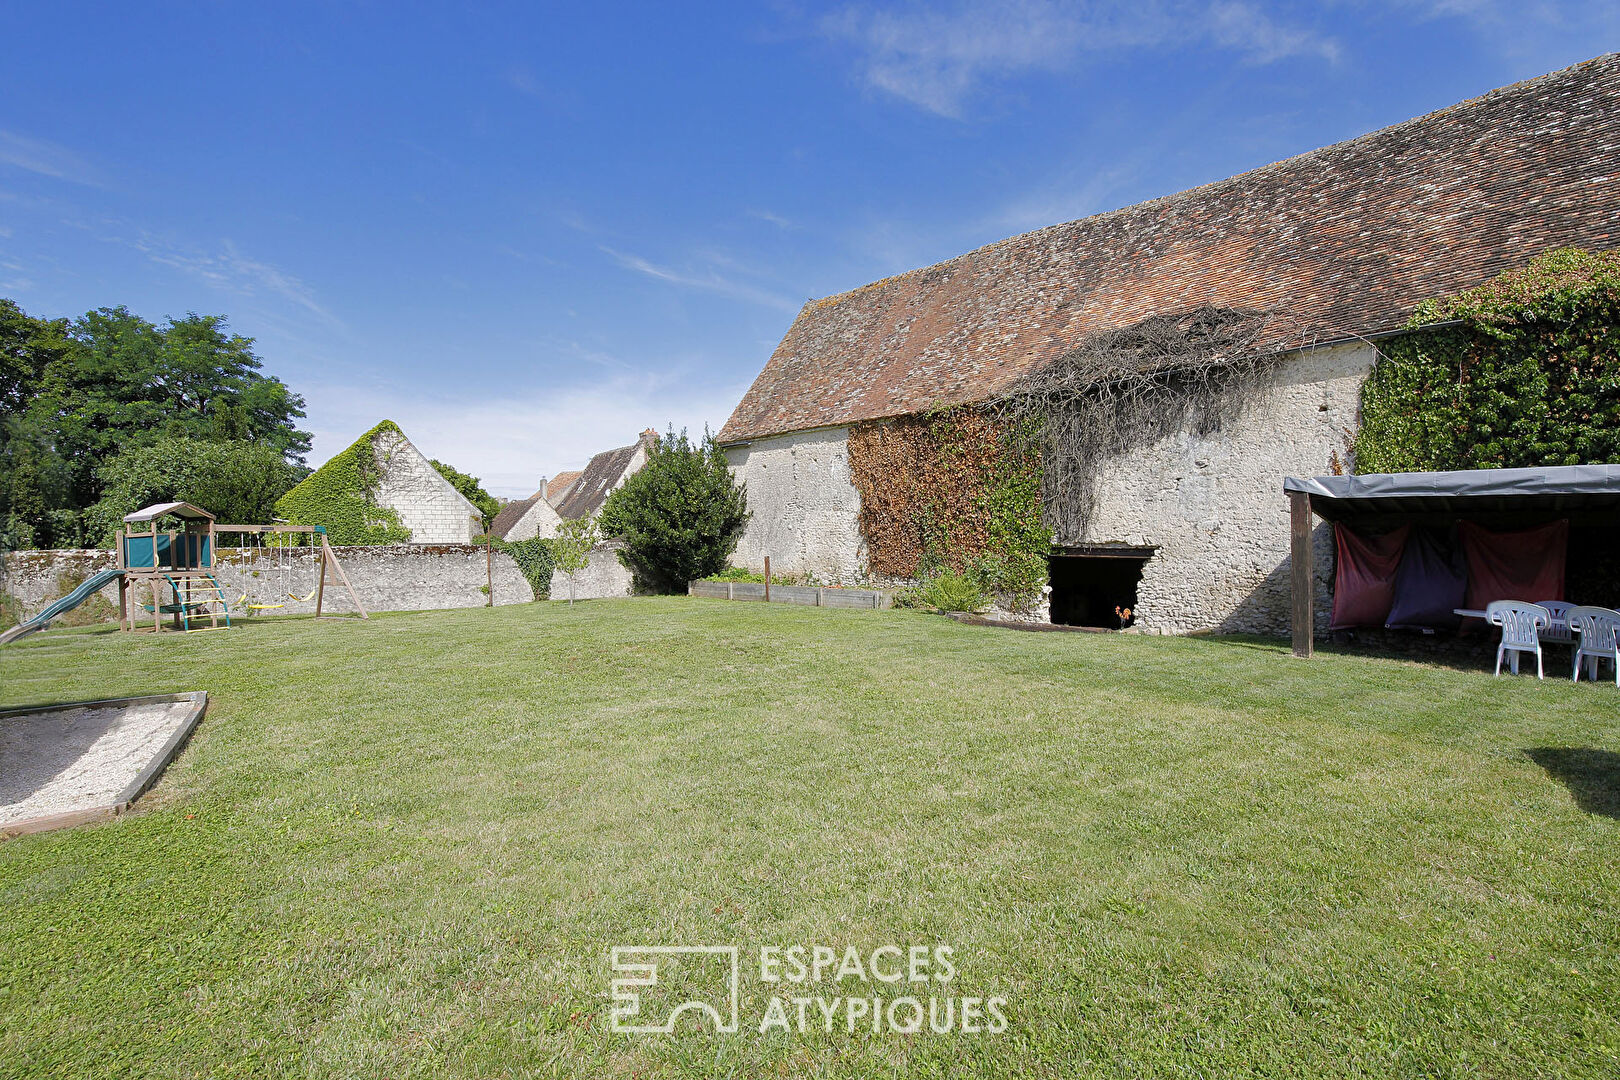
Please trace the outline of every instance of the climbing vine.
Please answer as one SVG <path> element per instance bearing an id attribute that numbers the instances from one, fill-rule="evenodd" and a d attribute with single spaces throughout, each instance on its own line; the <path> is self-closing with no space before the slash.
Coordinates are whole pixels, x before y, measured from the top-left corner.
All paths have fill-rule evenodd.
<path id="1" fill-rule="evenodd" d="M 385 433 L 405 437 L 393 421 L 384 420 L 281 497 L 276 504 L 277 514 L 294 524 L 326 526 L 329 541 L 335 545 L 407 543 L 412 533 L 401 524 L 397 511 L 377 505 L 376 492 L 383 476 L 376 440 Z"/>
<path id="2" fill-rule="evenodd" d="M 1303 335 L 1299 322 L 1281 308 L 1262 310 L 1203 307 L 1182 314 L 1151 317 L 1131 326 L 1088 333 L 1056 360 L 1025 377 L 992 403 L 992 411 L 1011 431 L 1025 433 L 1040 464 L 1045 521 L 1062 542 L 1078 543 L 1086 537 L 1104 467 L 1112 460 L 1184 430 L 1206 436 L 1263 400 L 1272 382 L 1269 377 L 1287 348 L 1296 348 Z"/>
<path id="3" fill-rule="evenodd" d="M 496 551 L 504 552 L 512 557 L 531 586 L 536 600 L 549 600 L 552 575 L 556 564 L 556 553 L 551 539 L 536 537 L 521 541 L 508 541 L 487 535 L 476 538 L 479 543 L 490 543 Z"/>
<path id="4" fill-rule="evenodd" d="M 1028 438 L 1017 438 L 1013 429 L 980 409 L 963 407 L 855 426 L 847 439 L 852 477 L 862 499 L 861 526 L 867 542 L 870 569 L 877 574 L 908 580 L 943 571 L 971 574 L 1015 609 L 1032 605 L 1046 580 L 1051 537 L 1041 517 L 1039 461 Z"/>
<path id="5" fill-rule="evenodd" d="M 1574 248 L 1549 252 L 1474 289 L 1421 305 L 1408 324 L 1415 332 L 1387 341 L 1361 393 L 1361 427 L 1355 443 L 1355 470 L 1362 473 L 1605 463 L 1620 460 L 1620 252 L 1591 253 Z"/>

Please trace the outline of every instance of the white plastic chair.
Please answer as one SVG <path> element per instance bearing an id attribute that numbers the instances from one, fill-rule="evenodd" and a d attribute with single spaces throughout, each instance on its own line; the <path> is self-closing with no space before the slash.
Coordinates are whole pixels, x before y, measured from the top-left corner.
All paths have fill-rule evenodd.
<path id="1" fill-rule="evenodd" d="M 1620 649 L 1617 645 L 1617 633 L 1620 629 L 1620 612 L 1598 606 L 1580 606 L 1570 609 L 1569 616 L 1571 629 L 1579 634 L 1580 642 L 1575 651 L 1572 681 L 1578 681 L 1583 660 L 1588 662 L 1590 677 L 1595 682 L 1598 677 L 1599 660 L 1608 660 L 1615 665 L 1616 685 L 1620 687 Z"/>
<path id="2" fill-rule="evenodd" d="M 1539 630 L 1551 625 L 1551 617 L 1547 609 L 1539 605 L 1516 601 L 1495 601 L 1486 606 L 1486 621 L 1502 627 L 1502 638 L 1498 647 L 1495 674 L 1499 676 L 1505 652 L 1512 652 L 1510 670 L 1517 675 L 1520 653 L 1533 653 L 1537 658 L 1538 678 L 1544 678 Z"/>
<path id="3" fill-rule="evenodd" d="M 1573 644 L 1574 635 L 1569 622 L 1569 612 L 1576 606 L 1564 601 L 1552 601 L 1544 600 L 1535 602 L 1547 610 L 1551 619 L 1551 624 L 1541 635 L 1541 640 L 1564 644 Z"/>

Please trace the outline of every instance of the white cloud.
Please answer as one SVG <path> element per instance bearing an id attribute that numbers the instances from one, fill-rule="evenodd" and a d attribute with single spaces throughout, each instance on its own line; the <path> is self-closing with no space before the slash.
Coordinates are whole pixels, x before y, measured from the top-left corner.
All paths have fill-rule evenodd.
<path id="1" fill-rule="evenodd" d="M 670 424 L 700 438 L 705 425 L 718 432 L 747 386 L 698 387 L 675 375 L 638 372 L 618 375 L 592 383 L 514 393 L 495 400 L 450 400 L 405 395 L 387 386 L 304 385 L 314 440 L 311 463 L 323 463 L 383 418 L 396 420 L 422 452 L 481 478 L 485 488 L 500 497 L 515 498 L 532 496 L 543 477 L 581 467 L 597 452 L 629 444 L 648 426 L 663 433 Z"/>
<path id="2" fill-rule="evenodd" d="M 800 305 L 785 297 L 761 288 L 725 277 L 712 270 L 678 270 L 657 264 L 637 255 L 620 251 L 604 245 L 599 249 L 625 268 L 657 279 L 684 287 L 706 291 L 748 302 L 788 311 L 796 311 Z"/>
<path id="3" fill-rule="evenodd" d="M 1301 54 L 1337 59 L 1337 43 L 1310 30 L 1283 23 L 1243 0 L 1196 3 L 1156 0 L 1087 2 L 1083 0 L 963 0 L 946 7 L 913 6 L 897 11 L 875 11 L 862 7 L 846 8 L 821 20 L 822 35 L 854 46 L 861 55 L 862 76 L 869 85 L 941 116 L 960 118 L 970 97 L 985 83 L 1026 72 L 1059 71 L 1072 67 L 1083 53 L 1136 48 L 1169 48 L 1199 43 L 1234 51 L 1250 62 L 1266 63 Z"/>
<path id="4" fill-rule="evenodd" d="M 59 144 L 26 136 L 10 131 L 0 130 L 0 165 L 7 165 L 52 178 L 90 186 L 99 186 L 91 166 L 75 152 Z"/>
<path id="5" fill-rule="evenodd" d="M 800 228 L 795 222 L 784 216 L 762 209 L 751 209 L 746 211 L 746 216 L 771 224 L 784 231 L 793 231 Z"/>
<path id="6" fill-rule="evenodd" d="M 334 326 L 340 326 L 341 322 L 317 301 L 314 291 L 299 278 L 270 264 L 244 255 L 229 238 L 223 241 L 219 250 L 214 252 L 183 248 L 144 232 L 134 238 L 105 237 L 134 247 L 155 263 L 180 270 L 219 289 L 244 296 L 269 295 L 290 302 Z"/>

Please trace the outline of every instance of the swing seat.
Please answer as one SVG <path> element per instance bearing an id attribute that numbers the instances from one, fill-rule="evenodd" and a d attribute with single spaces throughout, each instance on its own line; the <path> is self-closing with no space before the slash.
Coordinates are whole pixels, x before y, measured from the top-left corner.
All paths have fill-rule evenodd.
<path id="1" fill-rule="evenodd" d="M 306 596 L 300 597 L 290 593 L 288 595 L 288 599 L 300 603 L 307 603 L 315 597 L 318 587 L 316 589 L 312 589 Z"/>
<path id="2" fill-rule="evenodd" d="M 244 606 L 249 610 L 258 610 L 277 609 L 285 607 L 285 604 L 279 603 L 274 604 L 249 604 Z"/>

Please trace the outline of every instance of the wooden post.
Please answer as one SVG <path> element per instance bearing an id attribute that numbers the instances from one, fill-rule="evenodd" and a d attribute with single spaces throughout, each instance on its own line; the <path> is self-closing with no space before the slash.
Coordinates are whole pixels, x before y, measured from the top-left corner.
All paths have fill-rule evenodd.
<path id="1" fill-rule="evenodd" d="M 1314 646 L 1314 575 L 1312 533 L 1312 511 L 1309 492 L 1289 492 L 1292 585 L 1292 601 L 1291 618 L 1293 655 L 1298 658 L 1311 658 Z"/>
<path id="2" fill-rule="evenodd" d="M 493 555 L 492 540 L 486 542 L 486 566 L 487 584 L 486 588 L 487 598 L 486 607 L 493 607 Z"/>
<path id="3" fill-rule="evenodd" d="M 347 591 L 359 614 L 362 619 L 369 619 L 368 614 L 347 576 L 335 553 L 331 548 L 325 534 L 321 534 L 321 540 L 323 548 L 323 558 L 329 563 L 336 574 L 338 581 Z"/>
<path id="4" fill-rule="evenodd" d="M 771 571 L 770 560 L 770 556 L 766 555 L 764 559 L 764 601 L 768 603 L 770 599 Z"/>
<path id="5" fill-rule="evenodd" d="M 319 569 L 319 574 L 316 599 L 316 609 L 315 616 L 318 620 L 322 615 L 322 611 L 324 599 L 324 592 L 327 576 L 326 546 L 324 534 L 321 538 L 322 542 L 318 559 Z"/>

